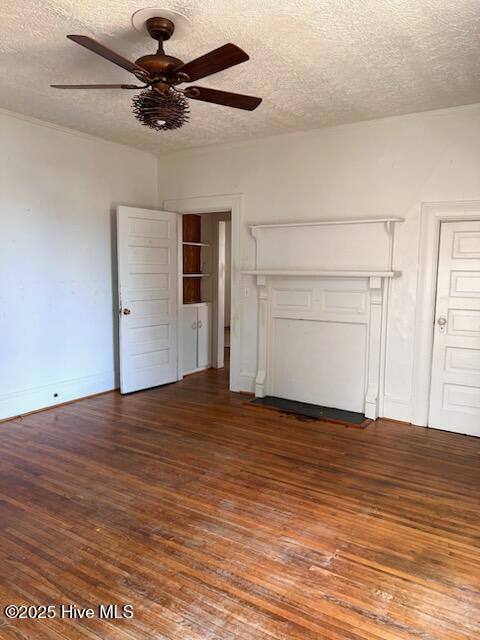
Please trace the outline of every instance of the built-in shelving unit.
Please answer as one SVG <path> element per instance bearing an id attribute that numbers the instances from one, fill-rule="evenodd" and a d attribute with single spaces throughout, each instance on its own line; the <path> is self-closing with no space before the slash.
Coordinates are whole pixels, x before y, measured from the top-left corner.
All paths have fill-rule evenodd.
<path id="1" fill-rule="evenodd" d="M 205 303 L 205 298 L 202 285 L 202 280 L 211 276 L 209 273 L 202 273 L 209 263 L 206 252 L 210 250 L 210 243 L 202 241 L 202 224 L 200 215 L 189 214 L 182 216 L 183 229 L 182 248 L 183 257 L 182 255 L 183 305 Z"/>
<path id="2" fill-rule="evenodd" d="M 205 242 L 202 237 L 202 227 L 205 240 L 210 240 L 209 229 L 201 215 L 185 214 L 182 218 L 182 280 L 183 302 L 181 314 L 182 337 L 181 335 L 182 369 L 184 375 L 208 368 L 211 363 L 211 282 L 212 260 L 211 245 L 209 241 Z"/>

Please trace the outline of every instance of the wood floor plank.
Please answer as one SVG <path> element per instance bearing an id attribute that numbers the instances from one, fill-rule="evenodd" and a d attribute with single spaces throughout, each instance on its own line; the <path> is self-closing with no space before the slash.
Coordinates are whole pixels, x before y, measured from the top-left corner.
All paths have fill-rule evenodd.
<path id="1" fill-rule="evenodd" d="M 176 384 L 123 397 L 114 392 L 23 417 L 0 425 L 3 437 L 0 459 L 0 601 L 2 609 L 7 604 L 133 604 L 134 618 L 119 620 L 8 620 L 0 614 L 0 639 L 142 640 L 147 638 L 181 640 L 464 640 L 480 637 L 480 440 L 381 420 L 363 430 L 322 422 L 311 422 L 252 406 L 244 395 L 227 392 L 225 371 L 210 370 Z"/>

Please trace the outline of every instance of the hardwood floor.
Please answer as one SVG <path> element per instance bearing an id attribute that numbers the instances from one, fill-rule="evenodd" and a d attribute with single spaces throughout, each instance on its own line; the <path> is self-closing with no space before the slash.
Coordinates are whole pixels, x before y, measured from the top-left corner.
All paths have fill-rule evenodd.
<path id="1" fill-rule="evenodd" d="M 211 370 L 166 387 L 123 397 L 114 392 L 1 424 L 0 481 L 0 640 L 89 639 L 276 640 L 462 640 L 480 638 L 480 567 L 479 534 L 480 439 L 380 421 L 363 430 L 324 423 L 306 422 L 247 404 L 247 397 L 227 392 L 223 373 Z M 134 618 L 112 620 L 90 619 L 60 619 L 60 603 L 88 607 L 103 603 L 132 604 Z M 7 620 L 2 609 L 8 604 L 56 605 L 54 619 Z"/>

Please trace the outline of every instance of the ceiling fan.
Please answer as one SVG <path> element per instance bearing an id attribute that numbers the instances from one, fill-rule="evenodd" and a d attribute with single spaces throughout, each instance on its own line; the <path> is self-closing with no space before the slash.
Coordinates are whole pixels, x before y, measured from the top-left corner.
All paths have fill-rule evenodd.
<path id="1" fill-rule="evenodd" d="M 180 90 L 177 85 L 193 82 L 247 61 L 249 57 L 243 50 L 230 42 L 190 62 L 186 63 L 175 57 L 166 54 L 162 45 L 173 35 L 175 28 L 174 22 L 168 18 L 155 15 L 147 19 L 144 23 L 149 35 L 158 42 L 157 53 L 145 55 L 132 62 L 88 36 L 67 34 L 67 38 L 132 73 L 144 85 L 127 84 L 50 85 L 58 89 L 107 89 L 142 90 L 133 98 L 132 109 L 135 117 L 143 124 L 159 131 L 179 128 L 188 120 L 189 114 L 188 98 L 249 111 L 256 109 L 261 103 L 261 98 L 218 90 L 199 86 L 191 86 Z"/>

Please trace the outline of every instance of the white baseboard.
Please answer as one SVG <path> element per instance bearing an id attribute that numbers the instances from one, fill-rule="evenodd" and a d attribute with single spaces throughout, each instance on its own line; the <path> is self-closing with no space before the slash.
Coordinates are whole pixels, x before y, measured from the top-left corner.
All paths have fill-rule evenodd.
<path id="1" fill-rule="evenodd" d="M 248 393 L 255 393 L 255 374 L 253 373 L 241 372 L 239 377 L 238 384 L 238 391 Z"/>
<path id="2" fill-rule="evenodd" d="M 15 417 L 19 415 L 71 401 L 87 396 L 112 390 L 117 388 L 115 371 L 109 371 L 104 373 L 67 380 L 60 381 L 43 386 L 15 391 L 4 395 L 0 395 L 0 420 Z"/>
<path id="3" fill-rule="evenodd" d="M 409 423 L 412 417 L 412 411 L 411 400 L 407 398 L 404 399 L 391 396 L 385 394 L 384 398 L 383 411 L 382 417 Z"/>
<path id="4" fill-rule="evenodd" d="M 11 418 L 19 415 L 71 401 L 87 396 L 112 390 L 117 388 L 115 372 L 109 371 L 100 374 L 56 382 L 44 386 L 21 390 L 5 394 L 0 396 L 0 420 Z M 391 396 L 385 396 L 384 403 L 384 417 L 405 422 L 411 422 L 411 403 L 405 399 L 395 398 Z M 255 387 L 255 373 L 241 372 L 239 380 L 238 391 L 249 393 L 254 393 Z"/>

